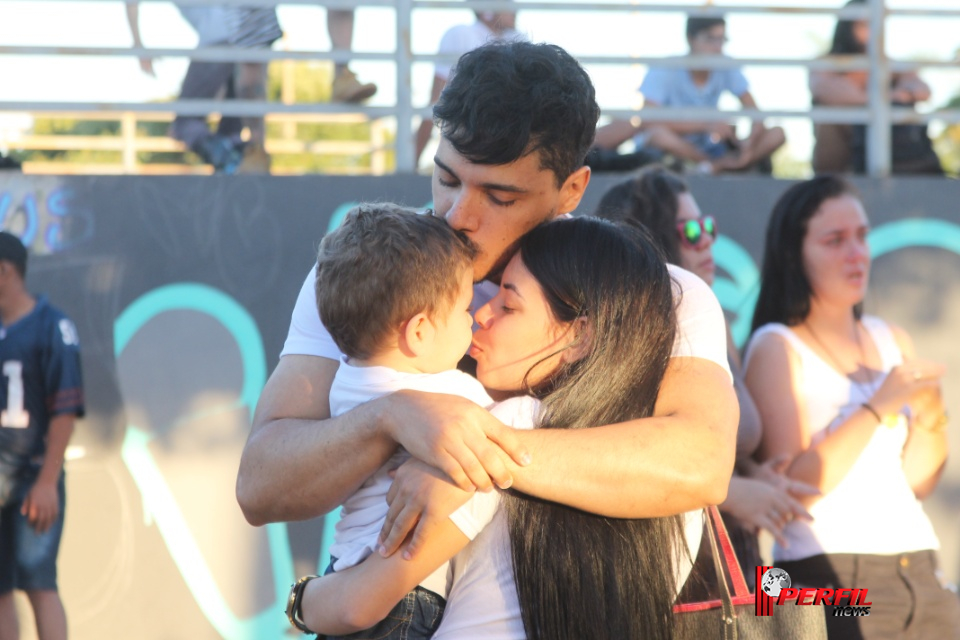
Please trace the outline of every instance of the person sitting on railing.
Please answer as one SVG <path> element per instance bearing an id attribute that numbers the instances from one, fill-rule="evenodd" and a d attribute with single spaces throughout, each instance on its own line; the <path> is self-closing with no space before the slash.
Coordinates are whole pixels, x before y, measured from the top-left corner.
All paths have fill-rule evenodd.
<path id="1" fill-rule="evenodd" d="M 815 173 L 842 172 L 864 173 L 866 166 L 866 126 L 859 124 L 814 123 L 815 143 L 812 162 Z M 891 130 L 892 168 L 893 173 L 924 173 L 943 174 L 942 167 L 928 137 L 926 124 L 916 125 L 895 125 Z M 868 105 L 868 73 L 864 71 L 810 71 L 810 88 L 813 104 L 817 106 L 848 107 Z M 864 55 L 869 37 L 869 24 L 864 20 L 839 20 L 836 26 L 829 55 Z M 890 97 L 893 104 L 912 106 L 930 97 L 930 87 L 914 72 L 891 74 Z M 850 0 L 845 6 L 864 4 L 863 0 Z"/>
<path id="2" fill-rule="evenodd" d="M 515 29 L 516 11 L 474 11 L 476 18 L 475 23 L 457 25 L 447 30 L 442 37 L 438 49 L 438 55 L 453 55 L 460 56 L 488 42 L 520 39 L 527 40 L 526 36 Z M 455 63 L 439 61 L 435 65 L 435 73 L 431 93 L 430 104 L 435 105 L 452 74 Z M 426 146 L 430 140 L 433 129 L 433 122 L 431 118 L 424 118 L 416 134 L 415 164 L 418 164 Z"/>
<path id="3" fill-rule="evenodd" d="M 211 164 L 217 172 L 265 173 L 269 171 L 270 161 L 264 147 L 265 131 L 263 117 L 221 117 L 216 133 L 211 133 L 205 117 L 178 115 L 170 127 L 170 136 L 183 142 L 205 162 Z M 199 38 L 198 47 L 228 46 L 238 48 L 267 48 L 282 35 L 274 7 L 250 7 L 230 5 L 190 5 L 178 7 L 186 20 L 197 32 Z M 263 101 L 266 97 L 267 64 L 260 62 L 211 62 L 191 60 L 177 100 L 226 98 Z M 127 12 L 135 47 L 142 47 L 137 2 L 127 2 Z M 152 61 L 141 58 L 141 68 L 152 75 Z M 245 141 L 240 137 L 245 127 L 249 132 L 249 139 Z"/>
<path id="4" fill-rule="evenodd" d="M 749 137 L 741 140 L 737 138 L 735 127 L 727 122 L 642 122 L 638 119 L 615 121 L 598 129 L 595 145 L 602 149 L 614 149 L 633 136 L 638 150 L 650 151 L 656 157 L 668 154 L 683 162 L 696 163 L 697 170 L 704 173 L 715 173 L 746 170 L 758 166 L 769 174 L 771 154 L 785 143 L 785 136 L 781 127 L 766 128 L 761 120 L 754 120 Z M 695 107 L 716 109 L 721 95 L 726 91 L 736 96 L 745 109 L 758 108 L 740 68 L 711 69 L 650 67 L 639 90 L 647 107 Z M 726 23 L 723 17 L 709 18 L 691 17 L 687 19 L 686 34 L 691 56 L 721 56 L 726 37 Z"/>

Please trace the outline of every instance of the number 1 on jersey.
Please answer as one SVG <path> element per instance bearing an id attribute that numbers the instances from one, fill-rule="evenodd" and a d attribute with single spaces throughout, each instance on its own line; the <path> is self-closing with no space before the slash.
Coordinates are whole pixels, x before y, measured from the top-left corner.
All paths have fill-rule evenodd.
<path id="1" fill-rule="evenodd" d="M 1 372 L 8 378 L 7 387 L 7 406 L 0 414 L 0 426 L 10 428 L 27 428 L 29 424 L 29 414 L 24 408 L 24 391 L 22 373 L 22 363 L 18 361 L 5 361 Z"/>

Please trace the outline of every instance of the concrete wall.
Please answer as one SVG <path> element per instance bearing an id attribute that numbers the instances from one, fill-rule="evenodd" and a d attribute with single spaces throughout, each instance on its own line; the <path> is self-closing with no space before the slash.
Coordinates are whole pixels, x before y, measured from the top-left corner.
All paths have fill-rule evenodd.
<path id="1" fill-rule="evenodd" d="M 74 438 L 68 469 L 69 503 L 60 566 L 62 588 L 73 638 L 280 638 L 286 634 L 285 597 L 294 577 L 326 564 L 324 520 L 254 529 L 245 524 L 233 496 L 236 468 L 260 388 L 278 360 L 296 294 L 312 263 L 318 241 L 353 201 L 390 200 L 421 207 L 431 200 L 427 177 L 348 178 L 114 177 L 32 177 L 13 174 L 0 177 L 0 226 L 23 236 L 33 253 L 28 283 L 34 292 L 44 292 L 76 321 L 81 336 L 88 414 Z M 919 353 L 950 365 L 946 386 L 952 416 L 960 416 L 960 290 L 960 183 L 942 180 L 902 179 L 858 182 L 875 230 L 871 238 L 876 259 L 867 309 L 905 327 L 914 336 Z M 717 216 L 722 236 L 715 250 L 720 276 L 715 288 L 739 338 L 744 337 L 756 291 L 757 268 L 767 214 L 786 183 L 765 178 L 696 179 L 691 186 L 704 212 Z M 950 462 L 939 488 L 926 504 L 942 541 L 946 574 L 955 581 L 960 573 L 960 466 Z M 580 210 L 587 212 L 617 177 L 596 177 Z"/>

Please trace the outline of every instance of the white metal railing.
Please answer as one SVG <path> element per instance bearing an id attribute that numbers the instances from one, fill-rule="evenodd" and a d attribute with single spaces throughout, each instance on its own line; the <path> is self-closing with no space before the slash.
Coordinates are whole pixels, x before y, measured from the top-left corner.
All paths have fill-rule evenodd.
<path id="1" fill-rule="evenodd" d="M 54 161 L 30 160 L 23 162 L 24 170 L 31 173 L 82 174 L 96 173 L 115 174 L 212 174 L 212 168 L 206 165 L 198 165 L 153 163 L 145 164 L 138 162 L 137 154 L 141 152 L 164 153 L 186 152 L 185 144 L 165 136 L 141 135 L 137 127 L 138 123 L 149 122 L 169 123 L 175 115 L 170 109 L 145 112 L 122 111 L 118 110 L 70 110 L 62 112 L 45 112 L 43 117 L 73 119 L 81 115 L 83 120 L 120 122 L 119 132 L 117 136 L 95 135 L 30 135 L 17 140 L 15 146 L 23 150 L 65 151 L 76 150 L 119 152 L 119 162 L 97 162 L 69 163 Z M 391 148 L 387 141 L 387 132 L 382 118 L 370 122 L 370 140 L 327 140 L 309 141 L 297 139 L 290 131 L 283 131 L 280 136 L 266 137 L 265 148 L 269 154 L 302 154 L 306 153 L 335 156 L 370 156 L 369 174 L 382 175 L 388 171 L 387 153 Z M 368 122 L 368 117 L 358 114 L 327 114 L 300 113 L 296 114 L 265 114 L 266 124 L 277 122 L 285 125 L 308 124 L 359 124 Z M 348 167 L 328 170 L 332 172 L 353 174 L 359 171 Z M 274 174 L 295 173 L 299 171 L 274 167 Z M 207 115 L 216 109 L 205 111 L 200 115 Z"/>
<path id="2" fill-rule="evenodd" d="M 332 50 L 327 52 L 235 49 L 227 47 L 207 47 L 194 49 L 103 47 L 0 46 L 0 54 L 159 57 L 179 56 L 206 61 L 260 61 L 320 59 L 343 63 L 354 60 L 395 62 L 397 99 L 393 107 L 334 104 L 287 104 L 259 101 L 179 100 L 161 103 L 116 103 L 0 101 L 0 111 L 54 112 L 163 112 L 190 115 L 217 113 L 231 116 L 317 114 L 358 114 L 373 120 L 390 118 L 396 121 L 395 153 L 398 172 L 414 172 L 413 121 L 415 116 L 429 117 L 430 108 L 418 108 L 413 105 L 411 67 L 416 62 L 455 61 L 448 56 L 413 54 L 411 46 L 411 17 L 414 10 L 480 8 L 487 10 L 544 11 L 572 10 L 614 12 L 684 13 L 702 17 L 738 14 L 806 15 L 829 15 L 839 19 L 862 19 L 870 21 L 870 44 L 867 55 L 825 57 L 813 59 L 698 57 L 671 58 L 604 56 L 577 56 L 583 64 L 655 64 L 661 66 L 695 65 L 699 68 L 717 69 L 738 66 L 797 66 L 812 70 L 869 70 L 869 98 L 867 106 L 856 108 L 816 107 L 800 110 L 741 110 L 736 115 L 746 117 L 803 117 L 815 122 L 860 123 L 868 125 L 867 166 L 869 175 L 884 176 L 890 173 L 890 125 L 902 122 L 960 122 L 960 110 L 941 110 L 922 114 L 910 109 L 891 106 L 889 98 L 890 74 L 924 68 L 957 68 L 957 61 L 932 60 L 902 61 L 888 59 L 883 48 L 888 16 L 960 17 L 960 2 L 956 9 L 889 9 L 883 0 L 870 0 L 863 6 L 841 7 L 645 4 L 565 2 L 444 0 L 282 0 L 284 5 L 317 5 L 329 8 L 386 7 L 395 9 L 397 47 L 393 53 Z M 619 118 L 640 115 L 647 120 L 716 121 L 729 119 L 732 113 L 708 109 L 646 108 L 639 111 L 606 108 L 603 114 Z M 216 4 L 274 6 L 277 0 L 175 0 L 182 5 Z M 90 0 L 58 0 L 64 3 Z M 165 0 L 140 0 L 145 3 Z"/>

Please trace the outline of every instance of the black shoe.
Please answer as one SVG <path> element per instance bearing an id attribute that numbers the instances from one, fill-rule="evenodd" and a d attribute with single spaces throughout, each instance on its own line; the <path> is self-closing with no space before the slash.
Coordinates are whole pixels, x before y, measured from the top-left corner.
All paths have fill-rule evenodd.
<path id="1" fill-rule="evenodd" d="M 21 170 L 22 168 L 21 163 L 15 159 L 4 155 L 0 155 L 0 170 Z"/>
<path id="2" fill-rule="evenodd" d="M 651 154 L 643 150 L 631 153 L 621 154 L 616 151 L 592 147 L 583 162 L 595 172 L 625 172 L 632 171 L 655 161 Z"/>
<path id="3" fill-rule="evenodd" d="M 243 152 L 227 137 L 216 135 L 210 135 L 203 138 L 190 148 L 205 162 L 212 165 L 217 173 L 234 174 L 243 159 Z"/>

